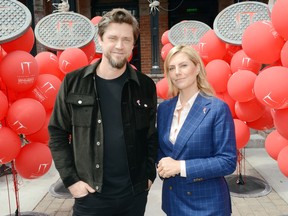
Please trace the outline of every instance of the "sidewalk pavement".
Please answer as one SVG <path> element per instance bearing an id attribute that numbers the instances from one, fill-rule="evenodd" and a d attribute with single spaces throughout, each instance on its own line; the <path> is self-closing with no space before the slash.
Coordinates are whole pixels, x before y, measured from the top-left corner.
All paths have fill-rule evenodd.
<path id="1" fill-rule="evenodd" d="M 232 195 L 232 216 L 288 216 L 288 178 L 286 177 L 280 172 L 276 161 L 269 156 L 264 148 L 245 148 L 245 162 L 243 161 L 245 168 L 241 175 L 248 176 L 252 176 L 265 182 L 271 187 L 271 192 L 263 196 L 261 195 L 257 197 L 244 197 Z M 20 188 L 19 192 L 20 200 L 20 211 L 21 215 L 30 215 L 69 216 L 72 214 L 73 199 L 63 199 L 53 197 L 49 191 L 50 186 L 59 179 L 58 173 L 53 166 L 49 171 L 46 175 L 34 180 L 28 180 L 22 179 L 20 182 Z M 0 216 L 10 215 L 10 211 L 12 216 L 15 211 L 15 197 L 12 182 L 11 175 L 8 175 L 10 199 L 8 198 L 8 194 L 6 182 L 6 177 L 0 177 Z M 145 216 L 166 216 L 161 209 L 161 180 L 157 178 L 152 187 L 149 194 Z M 11 211 L 9 210 L 9 204 L 8 200 L 10 200 Z"/>

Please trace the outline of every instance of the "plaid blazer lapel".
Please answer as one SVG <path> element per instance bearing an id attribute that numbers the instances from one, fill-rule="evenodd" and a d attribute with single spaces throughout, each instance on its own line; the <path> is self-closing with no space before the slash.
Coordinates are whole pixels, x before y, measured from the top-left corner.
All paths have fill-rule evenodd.
<path id="1" fill-rule="evenodd" d="M 173 158 L 176 159 L 179 155 L 183 149 L 189 139 L 199 125 L 203 120 L 205 116 L 206 116 L 210 109 L 208 105 L 210 102 L 201 95 L 199 94 L 196 99 L 188 114 L 188 115 L 177 137 L 176 141 L 174 145 Z"/>
<path id="2" fill-rule="evenodd" d="M 165 143 L 169 143 L 170 145 L 165 146 L 169 149 L 169 154 L 167 151 L 166 154 L 168 156 L 172 156 L 173 146 L 174 146 L 170 141 L 170 134 L 171 126 L 173 118 L 174 111 L 178 98 L 179 97 L 176 97 L 172 99 L 171 100 L 167 105 L 163 111 L 164 112 L 163 116 L 167 117 L 160 122 L 163 124 L 165 124 L 165 127 L 160 127 L 164 129 L 163 130 L 158 132 L 162 132 L 164 134 L 163 139 Z"/>

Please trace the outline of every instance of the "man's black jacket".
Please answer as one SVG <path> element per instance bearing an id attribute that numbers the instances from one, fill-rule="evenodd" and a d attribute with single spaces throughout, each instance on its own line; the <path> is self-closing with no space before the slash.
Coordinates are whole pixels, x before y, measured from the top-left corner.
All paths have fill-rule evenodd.
<path id="1" fill-rule="evenodd" d="M 96 69 L 99 63 L 100 62 L 84 67 L 66 75 L 57 96 L 53 111 L 48 128 L 50 136 L 49 146 L 51 150 L 55 165 L 65 186 L 68 187 L 80 180 L 86 182 L 100 193 L 103 185 L 103 129 L 95 78 Z M 154 81 L 146 75 L 134 70 L 129 64 L 127 64 L 128 78 L 123 87 L 121 103 L 123 128 L 126 146 L 129 170 L 131 180 L 135 194 L 139 193 L 147 189 L 148 178 L 153 181 L 156 177 L 155 162 L 157 156 L 158 140 L 157 132 L 155 128 L 157 102 L 156 89 Z"/>

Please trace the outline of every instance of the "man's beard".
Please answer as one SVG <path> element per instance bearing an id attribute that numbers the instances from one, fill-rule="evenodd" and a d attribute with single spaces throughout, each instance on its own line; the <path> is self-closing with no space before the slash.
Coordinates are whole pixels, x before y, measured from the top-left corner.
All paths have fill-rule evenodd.
<path id="1" fill-rule="evenodd" d="M 107 54 L 107 57 L 111 66 L 114 68 L 121 69 L 125 66 L 127 62 L 127 58 L 123 58 L 123 59 L 117 61 L 112 58 L 110 54 Z"/>

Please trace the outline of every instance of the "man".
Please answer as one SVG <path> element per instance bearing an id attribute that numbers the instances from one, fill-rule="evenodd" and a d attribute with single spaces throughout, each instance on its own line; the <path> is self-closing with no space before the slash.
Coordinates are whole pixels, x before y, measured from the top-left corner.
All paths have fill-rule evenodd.
<path id="1" fill-rule="evenodd" d="M 157 103 L 156 88 L 153 80 L 144 74 L 134 70 L 127 61 L 139 36 L 139 29 L 137 20 L 127 10 L 118 8 L 106 13 L 98 24 L 98 40 L 102 48 L 103 54 L 100 60 L 94 64 L 77 70 L 66 75 L 59 91 L 49 125 L 50 140 L 49 144 L 56 167 L 64 184 L 69 190 L 75 199 L 73 210 L 73 216 L 84 216 L 88 215 L 103 216 L 121 215 L 126 216 L 144 216 L 148 192 L 156 176 L 155 161 L 157 156 L 158 138 L 155 125 Z"/>

